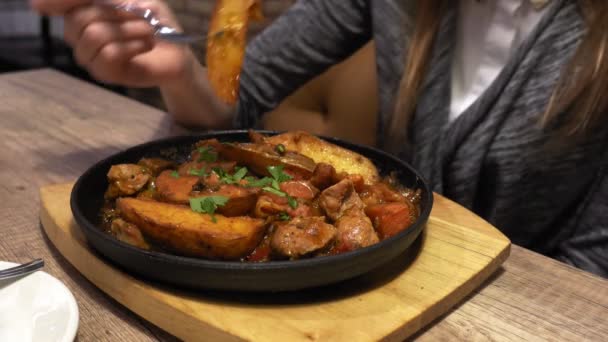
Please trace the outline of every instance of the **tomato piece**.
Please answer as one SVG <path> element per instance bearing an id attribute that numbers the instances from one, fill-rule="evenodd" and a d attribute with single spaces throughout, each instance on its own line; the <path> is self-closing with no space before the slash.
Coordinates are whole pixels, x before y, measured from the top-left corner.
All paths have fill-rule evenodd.
<path id="1" fill-rule="evenodd" d="M 365 210 L 366 214 L 371 220 L 381 239 L 385 239 L 395 235 L 409 227 L 414 221 L 414 216 L 410 206 L 406 203 L 400 202 L 394 202 L 392 203 L 379 204 L 368 206 Z"/>

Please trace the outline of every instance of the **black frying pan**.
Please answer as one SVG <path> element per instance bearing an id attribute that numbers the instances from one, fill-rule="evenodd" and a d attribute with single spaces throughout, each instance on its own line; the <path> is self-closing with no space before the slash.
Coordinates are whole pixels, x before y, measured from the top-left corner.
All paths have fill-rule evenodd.
<path id="1" fill-rule="evenodd" d="M 204 135 L 177 137 L 154 141 L 133 147 L 109 157 L 92 166 L 77 180 L 71 194 L 71 208 L 75 219 L 90 244 L 103 256 L 128 271 L 145 278 L 172 285 L 194 289 L 208 289 L 238 291 L 289 291 L 326 285 L 358 276 L 382 265 L 402 254 L 414 241 L 425 227 L 433 202 L 432 193 L 428 185 L 412 167 L 395 157 L 376 149 L 331 138 L 324 139 L 357 152 L 371 159 L 383 174 L 394 171 L 402 185 L 422 190 L 421 213 L 417 221 L 408 229 L 390 238 L 369 247 L 337 255 L 290 261 L 275 261 L 259 263 L 216 261 L 185 257 L 139 249 L 117 240 L 99 228 L 100 210 L 103 203 L 103 195 L 108 185 L 106 175 L 111 165 L 122 163 L 134 163 L 143 157 L 170 157 L 185 160 L 196 141 L 203 139 L 216 138 L 221 141 L 248 141 L 247 130 L 233 131 L 218 131 Z M 266 135 L 274 132 L 260 131 Z"/>

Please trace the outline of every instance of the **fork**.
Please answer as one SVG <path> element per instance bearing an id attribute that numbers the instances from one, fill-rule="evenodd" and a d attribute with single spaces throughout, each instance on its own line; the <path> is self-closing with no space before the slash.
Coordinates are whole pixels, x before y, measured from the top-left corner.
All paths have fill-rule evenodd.
<path id="1" fill-rule="evenodd" d="M 17 277 L 29 274 L 34 272 L 38 270 L 44 266 L 44 261 L 41 259 L 37 259 L 28 263 L 2 270 L 0 270 L 0 280 L 8 279 Z"/>
<path id="2" fill-rule="evenodd" d="M 112 8 L 116 10 L 127 12 L 132 14 L 146 21 L 151 26 L 154 28 L 154 36 L 160 39 L 170 42 L 180 44 L 191 44 L 206 39 L 206 35 L 199 35 L 187 34 L 179 31 L 175 28 L 161 24 L 161 22 L 154 14 L 152 10 L 127 3 L 118 3 L 112 0 L 94 0 L 95 4 Z"/>

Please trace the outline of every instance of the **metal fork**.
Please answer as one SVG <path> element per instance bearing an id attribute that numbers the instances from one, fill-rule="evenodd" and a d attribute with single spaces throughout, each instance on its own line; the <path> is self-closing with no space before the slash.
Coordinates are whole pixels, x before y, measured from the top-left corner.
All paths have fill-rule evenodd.
<path id="1" fill-rule="evenodd" d="M 147 22 L 151 26 L 154 28 L 154 35 L 158 38 L 170 42 L 180 44 L 191 44 L 206 39 L 206 35 L 196 35 L 180 32 L 175 28 L 161 24 L 160 20 L 155 16 L 152 10 L 127 3 L 118 3 L 112 0 L 94 0 L 95 4 L 112 8 L 116 10 L 127 12 L 139 17 Z"/>
<path id="2" fill-rule="evenodd" d="M 38 270 L 44 266 L 44 261 L 41 259 L 37 259 L 31 262 L 3 270 L 0 270 L 0 280 L 8 279 L 17 277 L 29 274 L 34 272 Z"/>

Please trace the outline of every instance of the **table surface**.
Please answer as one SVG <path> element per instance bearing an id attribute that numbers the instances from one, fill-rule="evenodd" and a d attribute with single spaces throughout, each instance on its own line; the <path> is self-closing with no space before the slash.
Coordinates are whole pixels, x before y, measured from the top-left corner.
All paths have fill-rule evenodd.
<path id="1" fill-rule="evenodd" d="M 119 341 L 171 341 L 175 338 L 139 317 L 103 293 L 81 275 L 63 258 L 44 234 L 39 222 L 39 188 L 44 185 L 72 181 L 96 161 L 128 147 L 158 138 L 189 133 L 173 123 L 169 115 L 163 112 L 52 70 L 47 69 L 0 75 L 0 204 L 0 261 L 24 262 L 41 257 L 46 261 L 45 271 L 63 281 L 76 297 L 80 312 L 79 341 L 114 340 Z M 510 257 L 496 273 L 479 289 L 445 315 L 415 335 L 413 339 L 424 341 L 450 340 L 558 340 L 563 341 L 608 340 L 608 281 L 514 245 Z"/>

